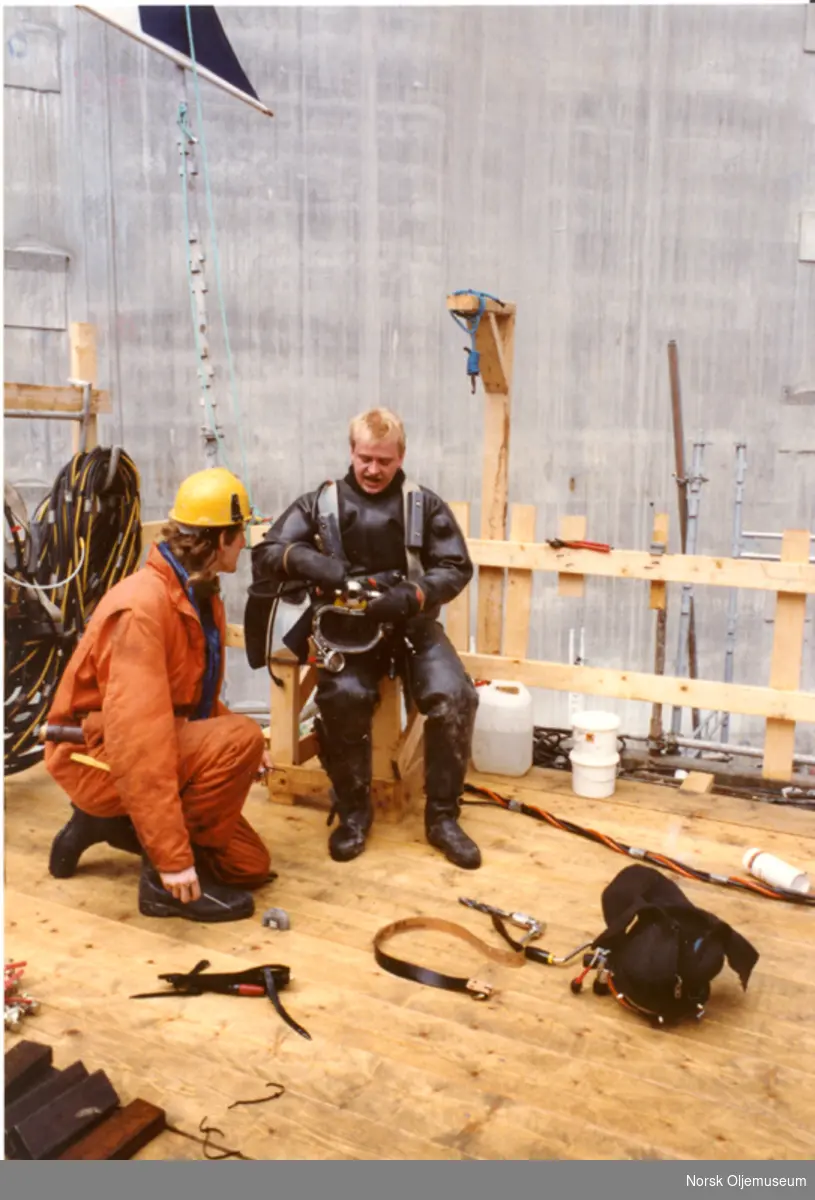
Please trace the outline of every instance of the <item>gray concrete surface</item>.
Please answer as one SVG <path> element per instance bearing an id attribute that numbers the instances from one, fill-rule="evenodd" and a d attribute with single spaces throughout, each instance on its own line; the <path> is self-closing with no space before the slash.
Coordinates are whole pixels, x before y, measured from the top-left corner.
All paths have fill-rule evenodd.
<path id="1" fill-rule="evenodd" d="M 402 412 L 408 427 L 410 472 L 451 499 L 469 500 L 478 519 L 482 400 L 469 394 L 461 336 L 444 309 L 449 290 L 478 287 L 518 304 L 510 475 L 510 500 L 537 505 L 537 537 L 551 536 L 563 512 L 586 512 L 590 538 L 646 548 L 654 509 L 676 510 L 666 344 L 678 340 L 688 445 L 701 428 L 708 442 L 698 550 L 729 554 L 735 441 L 748 444 L 747 528 L 815 527 L 815 263 L 802 260 L 801 214 L 815 210 L 815 55 L 805 49 L 807 4 L 768 6 L 489 8 L 223 8 L 225 29 L 260 95 L 276 112 L 271 121 L 202 83 L 203 126 L 190 88 L 192 124 L 205 136 L 238 392 L 238 418 L 233 414 L 211 260 L 208 303 L 218 408 L 230 464 L 242 471 L 241 430 L 253 496 L 260 510 L 274 516 L 300 491 L 346 468 L 345 426 L 355 411 L 381 401 Z M 102 441 L 123 444 L 141 468 L 145 520 L 164 515 L 179 477 L 203 465 L 194 344 L 187 287 L 176 122 L 182 75 L 174 65 L 73 7 L 5 9 L 5 378 L 58 383 L 67 375 L 67 321 L 88 320 L 99 326 L 101 384 L 113 392 L 115 413 L 101 422 Z M 570 628 L 585 626 L 588 663 L 650 670 L 654 623 L 644 584 L 590 582 L 584 602 L 557 598 L 554 579 L 536 580 L 531 657 L 565 660 Z M 67 427 L 5 421 L 6 477 L 49 482 L 71 452 Z M 766 682 L 773 631 L 771 601 L 742 594 L 735 679 Z M 727 594 L 710 588 L 697 594 L 701 673 L 721 678 Z M 238 701 L 265 697 L 267 682 L 232 655 L 229 695 Z M 537 718 L 556 725 L 567 720 L 566 696 L 540 694 Z M 815 645 L 810 604 L 804 686 L 815 687 Z M 619 705 L 628 729 L 647 727 L 648 706 Z M 232 617 L 240 620 L 246 572 L 228 587 Z M 760 739 L 762 722 L 734 719 L 734 735 Z M 669 631 L 669 665 L 676 651 L 677 591 Z M 800 730 L 798 749 L 812 750 L 812 730 Z"/>

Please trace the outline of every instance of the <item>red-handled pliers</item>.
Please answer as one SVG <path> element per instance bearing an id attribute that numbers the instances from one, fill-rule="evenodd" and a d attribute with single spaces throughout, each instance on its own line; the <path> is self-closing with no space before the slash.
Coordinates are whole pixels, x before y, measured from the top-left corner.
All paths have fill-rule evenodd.
<path id="1" fill-rule="evenodd" d="M 610 553 L 612 548 L 609 544 L 586 541 L 566 541 L 555 538 L 546 540 L 546 544 L 555 549 L 561 549 L 565 548 L 576 549 L 583 549 L 603 553 Z"/>

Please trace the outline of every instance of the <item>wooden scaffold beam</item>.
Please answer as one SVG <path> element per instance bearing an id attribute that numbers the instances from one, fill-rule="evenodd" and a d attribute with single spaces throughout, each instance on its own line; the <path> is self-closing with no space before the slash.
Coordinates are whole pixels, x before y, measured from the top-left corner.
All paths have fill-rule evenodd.
<path id="1" fill-rule="evenodd" d="M 480 530 L 482 539 L 503 540 L 506 536 L 511 400 L 514 355 L 515 305 L 469 293 L 447 296 L 447 309 L 455 316 L 474 325 L 475 348 L 479 356 L 479 371 L 485 394 Z M 484 565 L 479 568 L 476 632 L 476 648 L 479 653 L 500 654 L 502 649 L 504 582 L 503 568 Z"/>

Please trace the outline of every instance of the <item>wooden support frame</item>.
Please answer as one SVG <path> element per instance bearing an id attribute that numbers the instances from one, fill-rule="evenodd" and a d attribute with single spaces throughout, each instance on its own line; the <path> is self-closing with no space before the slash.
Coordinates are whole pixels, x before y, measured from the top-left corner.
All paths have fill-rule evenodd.
<path id="1" fill-rule="evenodd" d="M 72 322 L 69 327 L 70 363 L 70 378 L 92 386 L 88 409 L 86 413 L 84 387 L 79 383 L 59 386 L 26 384 L 10 382 L 4 382 L 4 414 L 36 419 L 38 415 L 64 419 L 72 422 L 72 453 L 76 454 L 83 444 L 83 426 L 85 431 L 85 449 L 90 450 L 98 445 L 97 416 L 101 413 L 110 413 L 112 409 L 110 393 L 96 387 L 98 370 L 95 326 L 89 323 Z"/>
<path id="2" fill-rule="evenodd" d="M 96 386 L 98 375 L 96 336 L 95 327 L 88 323 L 73 322 L 70 326 L 70 370 L 72 379 Z M 87 417 L 87 426 L 84 433 L 81 419 L 72 426 L 72 448 L 74 455 L 83 448 L 88 451 L 98 446 L 98 426 L 96 413 L 90 412 Z"/>
<path id="3" fill-rule="evenodd" d="M 475 334 L 485 398 L 480 537 L 470 538 L 470 505 L 453 502 L 450 507 L 465 535 L 477 575 L 475 653 L 471 641 L 471 585 L 445 608 L 447 635 L 475 679 L 514 679 L 535 687 L 648 702 L 655 706 L 651 729 L 658 727 L 662 704 L 764 716 L 768 722 L 764 774 L 771 779 L 792 775 L 795 721 L 815 722 L 815 695 L 799 691 L 806 597 L 815 594 L 815 567 L 808 563 L 809 532 L 786 533 L 780 562 L 667 554 L 668 514 L 656 514 L 651 551 L 618 550 L 602 553 L 534 542 L 536 511 L 531 505 L 513 505 L 507 540 L 509 436 L 516 306 L 485 299 Z M 556 572 L 560 596 L 583 597 L 588 576 L 637 580 L 649 583 L 649 606 L 659 613 L 655 674 L 527 660 L 534 571 Z M 664 632 L 668 582 L 778 592 L 777 621 L 770 686 L 758 687 L 664 676 Z M 294 660 L 277 655 L 273 665 L 284 686 L 271 688 L 270 748 L 276 768 L 269 780 L 270 797 L 291 803 L 296 795 L 326 795 L 330 783 L 317 761 L 315 738 L 300 736 L 300 715 L 314 681 Z M 422 718 L 413 712 L 404 722 L 399 684 L 384 679 L 373 727 L 373 802 L 386 820 L 400 820 L 422 763 Z M 447 297 L 447 310 L 462 318 L 474 318 L 482 307 L 480 297 L 471 293 Z M 586 540 L 586 516 L 569 514 L 560 521 L 559 536 L 563 542 Z M 244 646 L 242 627 L 228 627 L 228 646 Z M 257 545 L 269 526 L 251 527 L 248 544 Z M 164 522 L 153 522 L 143 528 L 156 538 Z"/>
<path id="4" fill-rule="evenodd" d="M 70 414 L 76 414 L 77 420 L 81 417 L 83 402 L 83 388 L 71 385 L 57 386 L 14 383 L 6 382 L 4 386 L 4 412 L 11 413 L 23 411 L 33 414 L 42 411 Z M 110 413 L 112 409 L 109 392 L 93 387 L 90 400 L 90 414 L 95 415 L 102 413 Z"/>
<path id="5" fill-rule="evenodd" d="M 319 798 L 327 808 L 331 782 L 319 762 L 317 740 L 314 734 L 300 735 L 301 713 L 316 684 L 316 668 L 301 665 L 289 651 L 275 653 L 271 666 L 283 687 L 271 681 L 270 725 L 268 735 L 270 754 L 276 768 L 267 781 L 270 799 L 283 804 L 294 804 L 297 797 Z M 402 690 L 398 681 L 385 678 L 380 684 L 380 702 L 374 714 L 372 730 L 372 800 L 375 813 L 384 822 L 397 823 L 404 816 L 422 764 L 420 752 L 423 718 L 414 709 L 403 724 Z M 244 646 L 243 629 L 239 626 L 229 626 L 226 646 Z"/>
<path id="6" fill-rule="evenodd" d="M 771 688 L 795 690 L 799 689 L 805 633 L 806 595 L 779 591 L 776 602 L 775 626 L 770 678 Z M 764 751 L 763 777 L 776 780 L 788 778 L 794 755 L 795 724 L 793 719 L 770 717 L 767 721 Z M 783 534 L 780 558 L 783 563 L 803 562 L 809 564 L 810 534 L 808 530 L 789 530 Z"/>
<path id="7" fill-rule="evenodd" d="M 534 528 L 534 509 L 530 506 L 513 506 L 512 527 L 518 541 L 469 540 L 471 554 L 487 564 L 506 566 L 510 575 L 503 640 L 514 652 L 508 655 L 470 653 L 469 628 L 470 601 L 466 591 L 446 608 L 447 631 L 468 672 L 477 679 L 513 679 L 534 687 L 666 705 L 701 708 L 763 717 L 768 721 L 764 776 L 776 780 L 792 776 L 795 722 L 815 723 L 815 693 L 799 691 L 806 599 L 815 594 L 815 566 L 808 563 L 809 531 L 789 531 L 784 535 L 782 562 L 647 553 L 620 550 L 605 554 L 588 551 L 556 551 L 547 546 L 523 540 Z M 527 659 L 533 569 L 585 577 L 626 578 L 648 582 L 650 605 L 664 603 L 663 586 L 669 582 L 775 591 L 779 594 L 772 669 L 769 684 L 765 687 L 532 660 Z M 401 730 L 396 755 L 389 751 L 400 775 L 416 771 L 416 753 L 421 741 L 416 724 Z M 319 782 L 325 791 L 327 780 L 311 766 L 299 781 L 284 764 L 286 779 L 271 789 L 280 792 L 302 781 L 308 795 Z M 394 780 L 379 776 L 375 790 L 379 804 L 386 804 Z M 230 625 L 227 645 L 243 646 L 243 627 Z M 468 506 L 454 505 L 454 512 L 466 535 Z M 393 725 L 382 745 L 393 746 Z"/>
<path id="8" fill-rule="evenodd" d="M 470 612 L 470 590 L 469 586 L 461 593 L 444 607 L 445 631 L 455 649 L 460 652 L 467 652 L 470 648 L 471 629 Z M 449 506 L 465 538 L 469 538 L 470 518 L 470 505 L 464 502 L 452 502 Z"/>
<path id="9" fill-rule="evenodd" d="M 475 333 L 475 345 L 480 357 L 479 371 L 485 394 L 481 504 L 481 537 L 485 539 L 503 539 L 506 535 L 511 398 L 514 355 L 515 306 L 487 299 Z M 501 654 L 502 620 L 505 578 L 503 569 L 484 563 L 479 569 L 476 632 L 476 647 L 479 653 Z M 466 319 L 478 316 L 481 301 L 476 294 L 448 295 L 447 310 Z"/>

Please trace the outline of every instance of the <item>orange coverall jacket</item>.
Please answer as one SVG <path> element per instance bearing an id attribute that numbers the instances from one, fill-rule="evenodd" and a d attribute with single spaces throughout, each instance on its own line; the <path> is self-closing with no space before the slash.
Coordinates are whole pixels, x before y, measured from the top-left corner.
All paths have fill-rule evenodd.
<path id="1" fill-rule="evenodd" d="M 222 657 L 212 718 L 188 722 L 200 702 L 206 657 L 205 635 L 197 614 L 171 564 L 152 545 L 144 567 L 114 586 L 100 601 L 59 683 L 48 718 L 53 725 L 81 722 L 88 752 L 110 766 L 109 773 L 71 761 L 71 754 L 82 747 L 66 743 L 46 743 L 45 767 L 79 808 L 98 816 L 129 814 L 144 850 L 157 870 L 174 873 L 194 864 L 191 841 L 206 848 L 208 863 L 222 880 L 256 887 L 268 875 L 269 855 L 259 837 L 241 815 L 241 808 L 261 761 L 264 745 L 261 729 L 247 717 L 231 713 L 219 700 L 225 653 Z M 213 616 L 225 645 L 225 610 L 219 595 L 212 598 Z"/>

